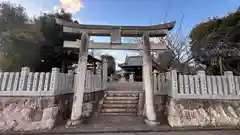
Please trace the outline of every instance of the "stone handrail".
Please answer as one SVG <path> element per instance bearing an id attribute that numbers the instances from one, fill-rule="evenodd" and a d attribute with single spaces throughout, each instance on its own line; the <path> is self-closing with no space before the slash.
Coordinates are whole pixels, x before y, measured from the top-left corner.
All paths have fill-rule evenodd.
<path id="1" fill-rule="evenodd" d="M 105 89 L 103 88 L 104 84 L 102 84 L 101 74 L 102 73 L 98 72 L 95 74 L 94 74 L 89 70 L 88 70 L 86 75 L 85 88 L 85 93 L 89 93 Z"/>
<path id="2" fill-rule="evenodd" d="M 174 70 L 172 70 L 170 74 L 171 78 L 170 79 L 171 84 L 169 85 L 170 89 L 169 88 L 168 94 L 170 97 L 182 99 L 240 99 L 240 89 L 239 85 L 240 81 L 240 77 L 238 76 L 233 76 L 233 72 L 229 71 L 224 72 L 224 76 L 213 76 L 207 75 L 206 76 L 205 71 L 200 71 L 195 75 L 183 75 L 179 74 Z"/>
<path id="3" fill-rule="evenodd" d="M 69 70 L 69 73 L 65 74 L 60 72 L 58 68 L 52 68 L 52 72 L 46 72 L 48 73 L 40 72 L 42 73 L 36 72 L 30 72 L 30 69 L 27 67 L 23 67 L 25 68 L 22 68 L 21 72 L 0 72 L 0 96 L 51 96 L 63 94 L 72 93 L 73 77 L 73 72 Z"/>
<path id="4" fill-rule="evenodd" d="M 169 82 L 170 76 L 170 72 L 162 73 L 160 73 L 156 71 L 154 71 L 153 74 L 153 84 L 154 94 L 157 95 L 167 95 L 167 92 L 170 87 L 169 88 L 170 80 Z"/>
<path id="5" fill-rule="evenodd" d="M 74 92 L 73 86 L 73 82 L 77 83 L 77 79 L 74 79 L 74 75 L 73 71 L 69 71 L 68 73 L 60 73 L 60 70 L 57 68 L 52 68 L 52 71 L 47 73 L 41 72 L 42 73 L 36 72 L 30 72 L 30 69 L 27 67 L 23 67 L 25 68 L 22 68 L 21 72 L 0 72 L 0 96 L 53 96 L 65 94 L 70 94 Z M 88 93 L 97 91 L 101 90 L 105 88 L 105 82 L 102 81 L 101 72 L 97 72 L 96 74 L 93 74 L 89 69 L 86 74 L 85 89 L 84 93 Z M 75 76 L 77 75 L 76 73 Z"/>

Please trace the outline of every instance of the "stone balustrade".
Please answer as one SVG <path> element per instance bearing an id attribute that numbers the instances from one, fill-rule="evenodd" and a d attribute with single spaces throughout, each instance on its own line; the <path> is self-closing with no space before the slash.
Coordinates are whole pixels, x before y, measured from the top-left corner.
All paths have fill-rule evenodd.
<path id="1" fill-rule="evenodd" d="M 196 75 L 184 75 L 178 74 L 174 69 L 170 72 L 164 73 L 155 73 L 153 77 L 154 81 L 153 85 L 154 85 L 155 94 L 157 94 L 157 98 L 155 100 L 156 107 L 156 111 L 161 112 L 162 116 L 166 116 L 168 123 L 171 127 L 184 127 L 195 126 L 199 127 L 204 126 L 210 127 L 221 126 L 232 126 L 236 127 L 240 125 L 240 89 L 239 85 L 240 81 L 240 76 L 234 76 L 232 72 L 229 71 L 225 72 L 223 76 L 206 75 L 204 71 L 198 71 Z M 164 110 L 163 106 L 167 106 Z"/>
<path id="2" fill-rule="evenodd" d="M 169 96 L 180 99 L 225 99 L 234 100 L 232 99 L 239 100 L 240 98 L 240 89 L 239 85 L 240 81 L 240 77 L 238 76 L 233 76 L 233 73 L 229 71 L 225 72 L 223 76 L 220 76 L 206 75 L 204 71 L 197 71 L 199 72 L 195 75 L 176 75 L 178 76 L 176 81 L 176 78 L 171 78 L 171 82 L 177 83 L 177 88 L 175 85 L 174 87 L 179 90 L 171 93 L 175 93 Z M 176 71 L 172 71 L 171 74 L 177 74 Z"/>
<path id="3" fill-rule="evenodd" d="M 25 68 L 22 68 L 21 72 L 0 72 L 0 96 L 51 96 L 65 94 L 69 93 L 73 93 L 72 89 L 73 83 L 73 73 L 74 72 L 70 71 L 66 74 L 64 73 L 60 73 L 59 69 L 57 68 L 53 68 L 51 73 L 49 72 L 45 73 L 41 72 L 42 73 L 36 72 L 30 72 L 30 69 L 27 67 L 23 67 Z"/>
<path id="4" fill-rule="evenodd" d="M 78 83 L 76 79 L 73 78 L 77 76 L 77 74 L 73 75 L 73 71 L 69 71 L 68 73 L 60 73 L 59 68 L 53 68 L 51 72 L 43 73 L 34 72 L 30 72 L 30 69 L 28 67 L 24 67 L 20 72 L 0 72 L 0 131 L 29 131 L 36 130 L 51 129 L 55 126 L 59 124 L 63 124 L 70 117 L 73 98 L 73 93 L 75 88 L 73 88 L 73 82 Z M 85 88 L 83 102 L 83 110 L 82 117 L 90 117 L 93 110 L 94 103 L 96 104 L 103 97 L 103 93 L 102 89 L 105 87 L 102 81 L 101 76 L 101 71 L 99 71 L 95 74 L 88 70 L 86 74 Z"/>
<path id="5" fill-rule="evenodd" d="M 30 69 L 27 67 L 23 67 L 25 68 L 22 68 L 21 72 L 0 72 L 0 96 L 51 96 L 67 94 L 72 94 L 74 91 L 73 87 L 74 77 L 73 71 L 69 71 L 68 73 L 60 73 L 59 69 L 58 68 L 54 68 L 53 67 L 52 72 L 43 73 L 45 72 L 38 73 L 40 72 L 30 72 Z M 102 90 L 104 85 L 101 78 L 101 73 L 97 71 L 97 74 L 93 74 L 91 71 L 87 71 L 85 85 L 85 93 L 95 92 L 96 91 Z M 75 78 L 75 82 L 77 81 Z M 76 73 L 75 76 L 77 75 Z"/>
<path id="6" fill-rule="evenodd" d="M 160 73 L 156 71 L 154 71 L 153 74 L 153 84 L 154 94 L 157 95 L 165 95 L 169 94 L 166 92 L 170 91 L 169 88 L 170 88 L 169 84 L 170 86 L 170 72 L 164 73 Z"/>
<path id="7" fill-rule="evenodd" d="M 174 70 L 170 72 L 162 73 L 154 72 L 153 75 L 153 87 L 156 95 L 167 95 L 174 98 L 183 99 L 240 99 L 240 76 L 234 76 L 232 72 L 228 71 L 222 76 L 220 76 L 206 75 L 204 71 L 198 71 L 196 75 L 183 75 L 179 74 Z"/>

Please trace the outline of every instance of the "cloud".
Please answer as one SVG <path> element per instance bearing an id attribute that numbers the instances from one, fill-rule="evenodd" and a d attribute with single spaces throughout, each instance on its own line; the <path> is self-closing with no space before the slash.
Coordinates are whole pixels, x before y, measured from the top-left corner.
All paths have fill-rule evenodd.
<path id="1" fill-rule="evenodd" d="M 45 0 L 0 0 L 0 2 L 7 2 L 9 1 L 14 4 L 24 6 L 22 7 L 26 8 L 26 11 L 30 17 L 34 16 L 35 15 L 37 16 L 41 14 L 41 12 L 44 13 L 49 13 L 57 11 L 60 8 L 64 8 L 66 11 L 71 13 L 74 14 L 80 11 L 81 8 L 83 8 L 83 5 L 81 1 L 79 0 Z M 78 21 L 81 19 L 77 18 Z M 58 1 L 60 2 L 60 4 L 57 2 Z"/>
<path id="2" fill-rule="evenodd" d="M 81 1 L 79 0 L 60 0 L 61 6 L 61 8 L 65 9 L 66 11 L 71 13 L 74 14 L 80 11 L 81 8 L 83 8 L 83 5 Z"/>

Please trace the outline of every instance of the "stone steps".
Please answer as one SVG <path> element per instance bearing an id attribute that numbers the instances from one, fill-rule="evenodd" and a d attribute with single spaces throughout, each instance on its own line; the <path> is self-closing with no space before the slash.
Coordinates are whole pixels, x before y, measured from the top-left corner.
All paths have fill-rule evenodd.
<path id="1" fill-rule="evenodd" d="M 103 104 L 137 104 L 138 102 L 138 100 L 105 100 L 104 99 Z"/>
<path id="2" fill-rule="evenodd" d="M 135 116 L 138 114 L 134 113 L 102 113 L 104 112 L 100 113 L 100 115 L 107 116 Z"/>
<path id="3" fill-rule="evenodd" d="M 106 91 L 105 94 L 105 96 L 103 100 L 103 104 L 101 106 L 100 111 L 100 115 L 112 115 L 110 116 L 119 115 L 137 115 L 138 113 L 138 112 L 139 93 L 141 93 L 138 91 Z"/>
<path id="4" fill-rule="evenodd" d="M 121 96 L 122 97 L 118 96 L 108 96 L 104 99 L 109 100 L 131 100 L 129 101 L 133 100 L 137 100 L 139 98 L 134 96 L 133 97 L 129 96 L 128 97 L 124 96 L 125 97 Z"/>
<path id="5" fill-rule="evenodd" d="M 107 108 L 126 108 L 124 107 L 131 108 L 136 108 L 137 106 L 136 102 L 134 105 L 134 103 L 130 103 L 128 104 L 103 104 L 102 107 Z"/>
<path id="6" fill-rule="evenodd" d="M 110 96 L 118 96 L 131 97 L 138 97 L 138 94 L 136 93 L 128 94 L 130 93 L 106 93 Z"/>
<path id="7" fill-rule="evenodd" d="M 131 108 L 125 107 L 127 108 L 104 108 L 100 111 L 104 113 L 109 113 L 107 112 L 112 113 L 137 113 L 137 108 Z"/>

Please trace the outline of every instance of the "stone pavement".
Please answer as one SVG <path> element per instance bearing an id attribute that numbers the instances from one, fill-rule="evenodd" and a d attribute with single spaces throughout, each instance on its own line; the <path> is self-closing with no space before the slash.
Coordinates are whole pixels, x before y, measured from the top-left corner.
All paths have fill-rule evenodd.
<path id="1" fill-rule="evenodd" d="M 185 131 L 187 132 L 144 132 L 128 133 L 101 133 L 97 134 L 99 133 L 93 134 L 74 134 L 77 135 L 240 135 L 240 131 L 234 130 L 236 131 L 206 131 L 190 132 Z M 63 134 L 66 135 L 71 135 L 69 134 Z"/>
<path id="2" fill-rule="evenodd" d="M 126 132 L 124 133 L 131 132 L 156 132 L 181 131 L 199 131 L 203 130 L 208 131 L 219 129 L 223 129 L 230 130 L 235 129 L 237 128 L 226 127 L 222 127 L 196 128 L 192 127 L 176 128 L 172 128 L 166 124 L 162 123 L 161 125 L 156 127 L 152 126 L 149 126 L 144 123 L 144 118 L 139 116 L 95 116 L 86 121 L 88 122 L 84 124 L 79 127 L 75 129 L 67 129 L 61 126 L 54 129 L 53 132 L 57 131 L 58 132 L 66 132 L 91 133 L 95 133 L 102 132 L 102 133 L 106 132 L 110 133 L 111 132 Z"/>
<path id="3" fill-rule="evenodd" d="M 110 91 L 115 90 L 121 90 L 126 91 L 124 90 L 136 91 L 134 90 L 138 91 L 142 91 L 143 89 L 143 82 L 120 82 L 122 83 L 118 82 L 108 82 L 107 85 L 107 89 L 105 90 L 112 90 Z"/>
<path id="4" fill-rule="evenodd" d="M 45 130 L 25 133 L 15 132 L 9 133 L 11 132 L 8 132 L 4 133 L 10 135 L 12 134 L 17 135 L 15 134 L 22 135 L 26 134 L 29 135 L 45 135 L 49 134 L 56 135 L 69 135 L 73 134 L 78 135 L 83 135 L 85 134 L 92 135 L 96 134 L 97 135 L 146 135 L 193 135 L 191 134 L 198 135 L 240 135 L 240 130 L 237 131 L 236 129 L 230 128 L 211 129 L 187 128 L 171 128 L 167 125 L 163 125 L 155 127 L 151 127 L 143 123 L 143 118 L 138 116 L 96 116 L 91 118 L 90 118 L 87 123 L 83 123 L 80 127 L 76 128 L 65 128 L 63 125 L 55 128 L 52 130 Z"/>

